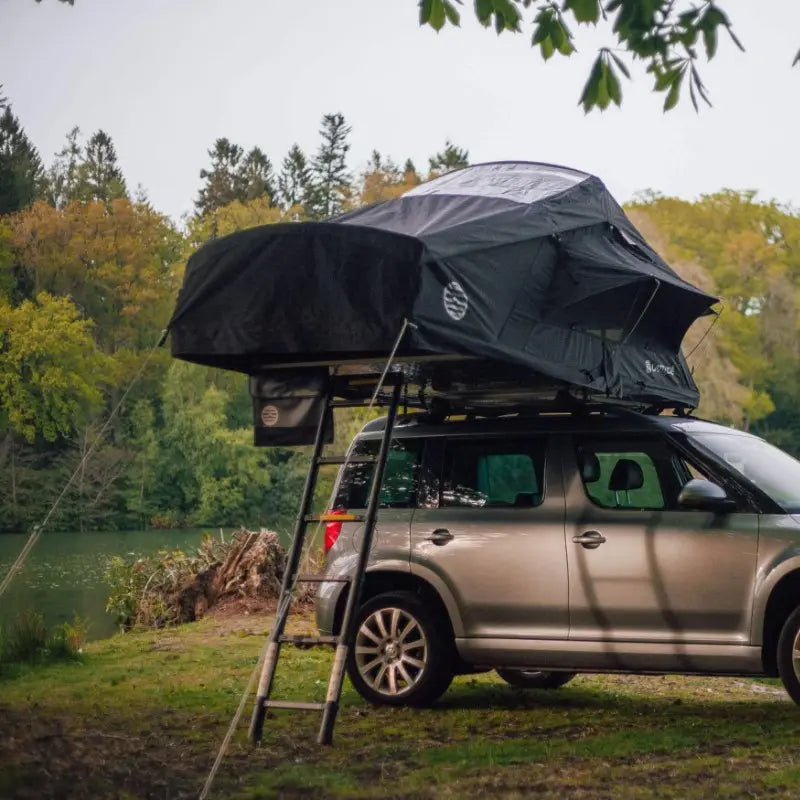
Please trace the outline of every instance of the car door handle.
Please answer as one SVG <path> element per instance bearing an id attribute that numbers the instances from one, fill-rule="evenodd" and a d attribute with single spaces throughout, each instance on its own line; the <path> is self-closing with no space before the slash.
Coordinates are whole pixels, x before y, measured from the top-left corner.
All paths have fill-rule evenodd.
<path id="1" fill-rule="evenodd" d="M 436 545 L 442 546 L 451 541 L 455 536 L 446 529 L 435 529 L 426 539 Z"/>
<path id="2" fill-rule="evenodd" d="M 606 542 L 606 538 L 597 531 L 591 530 L 583 533 L 583 534 L 574 536 L 571 540 L 575 543 L 581 544 L 585 549 L 596 549 L 601 544 Z"/>

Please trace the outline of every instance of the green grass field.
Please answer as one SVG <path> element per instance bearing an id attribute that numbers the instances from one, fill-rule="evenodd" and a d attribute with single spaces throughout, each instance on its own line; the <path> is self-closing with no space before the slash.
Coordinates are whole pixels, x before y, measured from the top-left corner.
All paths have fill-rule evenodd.
<path id="1" fill-rule="evenodd" d="M 245 737 L 251 704 L 217 778 L 212 798 L 401 798 L 462 797 L 655 798 L 800 797 L 800 713 L 775 682 L 674 677 L 580 676 L 559 691 L 540 692 L 511 689 L 491 674 L 459 677 L 434 710 L 372 708 L 347 685 L 332 748 L 315 745 L 318 713 L 278 712 L 266 721 L 264 745 L 253 750 Z M 128 634 L 89 645 L 82 661 L 23 669 L 0 677 L 0 798 L 175 798 L 197 797 L 255 662 L 271 618 L 254 616 L 212 617 L 180 629 Z M 274 697 L 323 700 L 331 654 L 326 650 L 297 651 L 285 647 Z"/>

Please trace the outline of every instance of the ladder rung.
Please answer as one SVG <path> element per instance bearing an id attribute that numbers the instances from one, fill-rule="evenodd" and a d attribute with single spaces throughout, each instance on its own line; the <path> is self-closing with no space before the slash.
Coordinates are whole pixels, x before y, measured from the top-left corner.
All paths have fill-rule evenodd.
<path id="1" fill-rule="evenodd" d="M 263 704 L 265 708 L 289 709 L 298 710 L 308 710 L 315 711 L 324 710 L 325 703 L 277 700 L 264 700 Z"/>
<path id="2" fill-rule="evenodd" d="M 339 643 L 339 638 L 335 636 L 313 636 L 291 635 L 283 635 L 278 638 L 280 642 L 294 645 L 300 647 L 309 647 L 319 645 L 335 645 Z"/>
<path id="3" fill-rule="evenodd" d="M 343 583 L 349 583 L 351 579 L 348 577 L 330 577 L 323 575 L 301 574 L 297 576 L 296 580 L 300 582 L 322 583 L 326 582 Z"/>
<path id="4" fill-rule="evenodd" d="M 324 456 L 317 459 L 317 463 L 321 465 L 332 464 L 352 464 L 375 463 L 377 457 L 371 456 L 359 456 L 347 458 L 346 456 Z"/>
<path id="5" fill-rule="evenodd" d="M 331 402 L 331 408 L 357 408 L 366 407 L 368 404 L 368 398 L 357 400 L 335 400 Z M 377 398 L 376 405 L 382 405 L 381 398 Z"/>
<path id="6" fill-rule="evenodd" d="M 304 518 L 306 522 L 363 522 L 365 518 L 363 515 L 349 514 L 323 514 L 319 515 L 308 515 Z"/>

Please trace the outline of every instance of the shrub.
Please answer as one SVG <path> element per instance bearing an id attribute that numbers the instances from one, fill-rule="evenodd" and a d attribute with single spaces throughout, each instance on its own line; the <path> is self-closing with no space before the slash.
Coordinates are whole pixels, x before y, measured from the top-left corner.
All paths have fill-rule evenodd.
<path id="1" fill-rule="evenodd" d="M 46 645 L 47 655 L 54 660 L 75 658 L 80 655 L 85 642 L 88 625 L 86 620 L 79 618 L 76 613 L 71 623 L 65 622 L 55 627 L 48 638 Z"/>
<path id="2" fill-rule="evenodd" d="M 42 614 L 29 610 L 18 615 L 12 624 L 0 630 L 0 663 L 10 664 L 27 662 L 36 663 L 74 658 L 79 655 L 85 640 L 87 624 L 76 615 L 71 623 L 63 623 L 55 626 L 49 635 Z"/>
<path id="3" fill-rule="evenodd" d="M 18 615 L 4 636 L 4 659 L 8 662 L 36 661 L 42 657 L 47 640 L 47 631 L 43 617 L 40 613 L 28 610 Z"/>

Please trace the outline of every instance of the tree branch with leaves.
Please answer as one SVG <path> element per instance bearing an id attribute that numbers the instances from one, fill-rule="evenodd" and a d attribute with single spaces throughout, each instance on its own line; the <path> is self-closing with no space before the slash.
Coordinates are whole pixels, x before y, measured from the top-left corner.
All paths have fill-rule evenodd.
<path id="1" fill-rule="evenodd" d="M 722 7 L 723 3 L 712 0 L 697 3 L 677 0 L 553 0 L 536 4 L 531 0 L 474 0 L 474 13 L 484 27 L 493 27 L 497 33 L 520 33 L 527 21 L 533 26 L 531 41 L 545 61 L 556 55 L 569 56 L 577 50 L 573 27 L 606 25 L 615 39 L 614 45 L 601 48 L 591 69 L 579 101 L 586 112 L 596 108 L 604 110 L 612 103 L 618 106 L 622 103 L 622 77 L 630 80 L 630 71 L 618 51 L 642 62 L 654 81 L 654 91 L 665 94 L 663 110 L 668 111 L 677 106 L 683 87 L 688 86 L 690 100 L 697 111 L 702 103 L 711 105 L 709 95 L 698 70 L 700 59 L 711 60 L 717 53 L 720 33 L 726 34 L 740 51 L 745 49 L 734 32 L 732 22 Z M 419 22 L 438 31 L 447 25 L 460 26 L 462 0 L 419 0 Z M 800 50 L 791 65 L 800 64 Z"/>

